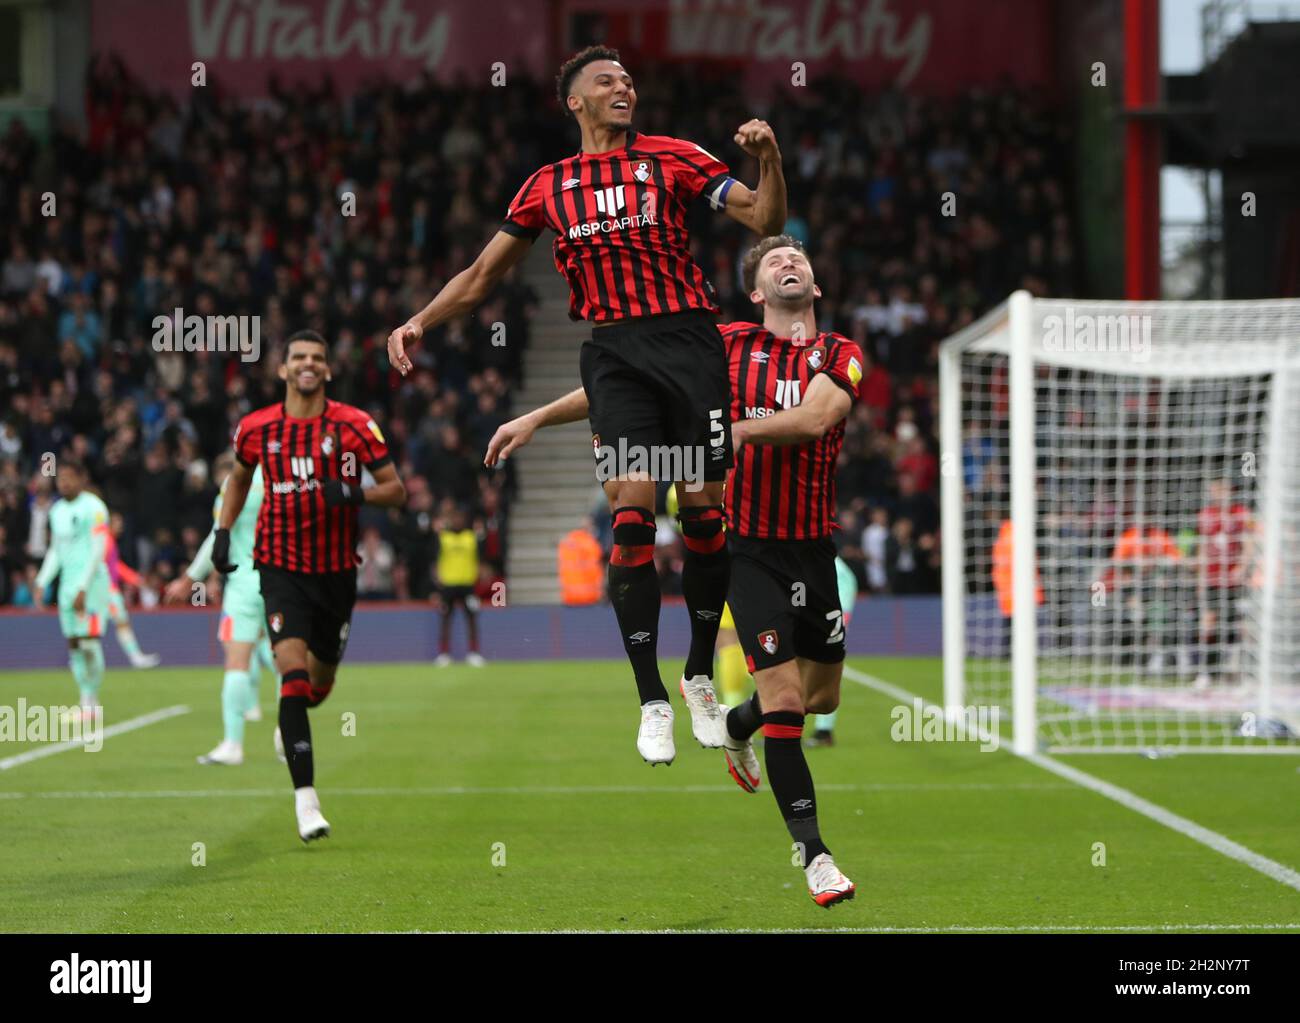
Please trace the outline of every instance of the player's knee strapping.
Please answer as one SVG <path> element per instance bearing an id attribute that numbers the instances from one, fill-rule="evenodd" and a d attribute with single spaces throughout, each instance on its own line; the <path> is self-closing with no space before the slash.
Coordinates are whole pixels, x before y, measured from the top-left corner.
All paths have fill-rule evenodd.
<path id="1" fill-rule="evenodd" d="M 610 602 L 615 612 L 636 680 L 640 702 L 667 701 L 668 697 L 659 675 L 657 659 L 657 632 L 661 599 L 658 579 L 654 565 L 655 515 L 650 509 L 630 506 L 615 509 L 613 520 L 614 545 L 608 565 L 608 589 Z"/>
<path id="2" fill-rule="evenodd" d="M 281 679 L 280 697 L 302 697 L 310 701 L 312 694 L 309 672 L 303 668 L 286 671 Z"/>
<path id="3" fill-rule="evenodd" d="M 685 671 L 687 677 L 706 675 L 712 677 L 716 640 L 730 579 L 730 559 L 723 528 L 723 509 L 719 506 L 693 506 L 680 509 L 678 517 L 686 550 L 682 574 L 682 592 L 690 613 L 692 638 Z"/>
<path id="4" fill-rule="evenodd" d="M 652 563 L 655 545 L 655 517 L 653 511 L 641 507 L 627 506 L 616 509 L 613 516 L 613 536 L 614 544 L 610 557 L 611 567 L 632 568 Z"/>
<path id="5" fill-rule="evenodd" d="M 723 510 L 721 506 L 692 506 L 680 509 L 678 517 L 685 546 L 688 554 L 703 555 L 714 554 L 725 547 L 725 537 L 723 527 Z"/>

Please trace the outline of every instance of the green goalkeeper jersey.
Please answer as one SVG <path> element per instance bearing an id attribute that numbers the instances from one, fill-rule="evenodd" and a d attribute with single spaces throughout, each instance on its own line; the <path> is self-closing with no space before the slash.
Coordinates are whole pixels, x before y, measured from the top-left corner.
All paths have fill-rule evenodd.
<path id="1" fill-rule="evenodd" d="M 77 593 L 108 584 L 108 572 L 105 560 L 108 510 L 100 498 L 86 489 L 75 498 L 59 500 L 52 506 L 49 517 L 51 536 L 50 547 L 37 578 L 37 584 L 42 590 L 58 576 L 62 579 L 60 595 L 70 599 Z"/>
<path id="2" fill-rule="evenodd" d="M 259 588 L 259 579 L 253 564 L 256 526 L 264 495 L 264 484 L 261 466 L 254 469 L 244 505 L 230 530 L 230 561 L 239 569 L 227 578 L 226 590 L 250 589 L 256 593 Z M 219 520 L 225 492 L 225 482 L 214 501 L 213 510 L 214 526 L 186 573 L 194 582 L 204 579 L 214 570 L 210 558 L 216 524 Z"/>

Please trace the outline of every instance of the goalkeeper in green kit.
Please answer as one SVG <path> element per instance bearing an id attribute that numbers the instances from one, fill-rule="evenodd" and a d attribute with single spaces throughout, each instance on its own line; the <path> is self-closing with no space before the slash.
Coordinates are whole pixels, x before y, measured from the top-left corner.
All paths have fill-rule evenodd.
<path id="1" fill-rule="evenodd" d="M 274 672 L 274 659 L 264 630 L 265 614 L 258 572 L 241 572 L 225 577 L 218 634 L 226 655 L 222 691 L 223 739 L 212 751 L 197 758 L 200 764 L 234 766 L 242 764 L 245 722 L 262 720 L 257 693 L 259 676 L 264 668 Z M 166 603 L 177 604 L 191 601 L 196 585 L 207 579 L 214 569 L 210 556 L 225 492 L 224 478 L 213 508 L 214 526 L 187 570 L 167 586 L 164 597 Z M 251 565 L 256 525 L 264 494 L 263 478 L 260 467 L 254 471 L 245 503 L 230 531 L 231 558 Z M 234 457 L 228 453 L 218 459 L 217 468 L 228 476 Z"/>
<path id="2" fill-rule="evenodd" d="M 58 608 L 61 631 L 68 642 L 70 667 L 79 690 L 81 721 L 93 721 L 100 706 L 99 699 L 105 664 L 101 638 L 109 610 L 109 572 L 105 561 L 109 516 L 104 502 L 87 488 L 86 468 L 70 457 L 59 458 L 56 481 L 61 498 L 52 506 L 49 518 L 51 534 L 49 547 L 35 582 L 33 598 L 37 609 L 41 608 L 45 589 L 58 577 Z"/>

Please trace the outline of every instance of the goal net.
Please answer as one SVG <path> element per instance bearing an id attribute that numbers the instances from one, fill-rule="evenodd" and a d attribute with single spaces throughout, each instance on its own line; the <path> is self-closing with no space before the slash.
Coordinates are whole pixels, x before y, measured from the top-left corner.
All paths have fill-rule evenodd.
<path id="1" fill-rule="evenodd" d="M 940 360 L 944 611 L 944 701 L 951 714 L 968 707 L 999 707 L 1018 752 L 1182 751 L 1300 752 L 1300 301 L 1218 302 L 1110 302 L 1036 299 L 1019 291 L 996 309 L 943 343 Z"/>

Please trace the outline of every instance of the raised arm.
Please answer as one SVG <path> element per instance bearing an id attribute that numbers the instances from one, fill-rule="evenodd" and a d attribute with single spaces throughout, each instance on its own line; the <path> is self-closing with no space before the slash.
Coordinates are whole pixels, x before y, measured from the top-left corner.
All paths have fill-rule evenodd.
<path id="1" fill-rule="evenodd" d="M 537 429 L 577 421 L 587 417 L 589 410 L 588 400 L 584 388 L 579 388 L 548 404 L 507 422 L 497 429 L 490 442 L 484 460 L 485 466 L 494 467 L 501 461 L 506 460 L 509 454 L 528 443 Z"/>
<path id="2" fill-rule="evenodd" d="M 420 339 L 425 331 L 441 323 L 471 311 L 483 302 L 507 271 L 522 259 L 532 245 L 532 239 L 498 231 L 471 265 L 450 279 L 430 303 L 403 325 L 390 333 L 387 345 L 390 362 L 404 377 L 413 367 L 405 349 Z"/>
<path id="3" fill-rule="evenodd" d="M 819 438 L 847 416 L 852 404 L 849 394 L 824 372 L 814 377 L 802 402 L 798 405 L 762 418 L 738 420 L 732 424 L 733 445 L 738 450 L 746 443 L 785 446 L 806 443 Z"/>
<path id="4" fill-rule="evenodd" d="M 755 119 L 741 126 L 735 136 L 735 142 L 759 161 L 759 181 L 752 190 L 738 181 L 727 191 L 725 211 L 727 215 L 763 237 L 780 234 L 784 228 L 787 218 L 787 196 L 780 151 L 773 132 L 767 122 Z"/>

